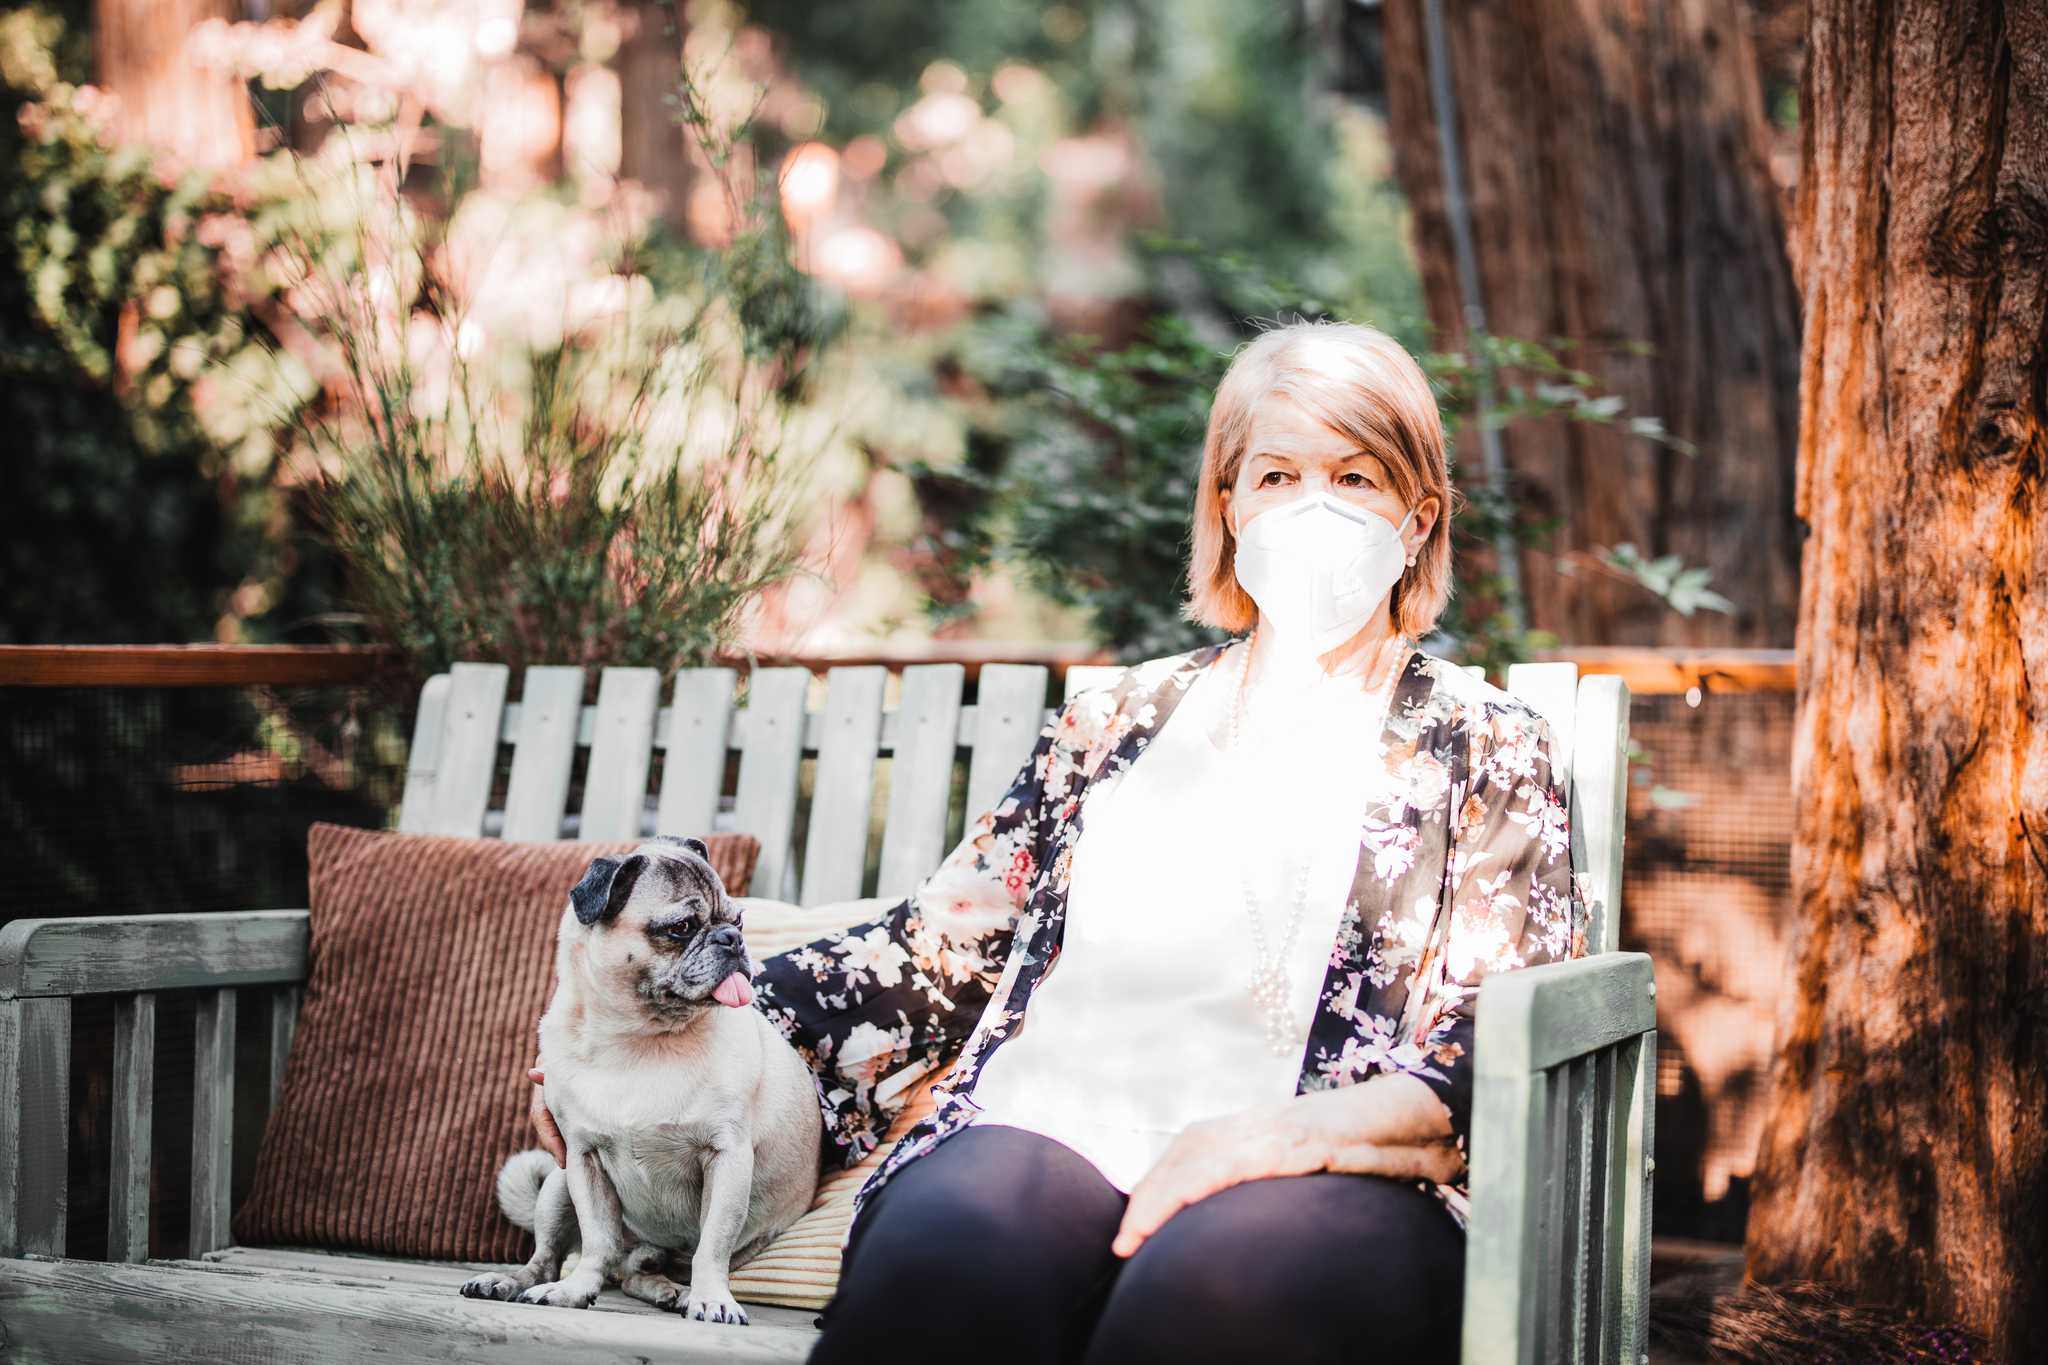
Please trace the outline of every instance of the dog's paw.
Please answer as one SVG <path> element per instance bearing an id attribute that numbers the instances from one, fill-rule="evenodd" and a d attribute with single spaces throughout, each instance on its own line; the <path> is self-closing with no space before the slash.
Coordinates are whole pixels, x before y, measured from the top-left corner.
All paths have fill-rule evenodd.
<path id="1" fill-rule="evenodd" d="M 537 1284 L 519 1294 L 516 1299 L 518 1303 L 580 1309 L 587 1309 L 594 1301 L 597 1293 L 593 1290 L 586 1290 L 567 1281 Z"/>
<path id="2" fill-rule="evenodd" d="M 621 1289 L 628 1295 L 666 1311 L 677 1311 L 682 1304 L 686 1292 L 682 1286 L 661 1274 L 627 1274 L 619 1282 Z"/>
<path id="3" fill-rule="evenodd" d="M 502 1301 L 511 1299 L 523 1289 L 523 1282 L 508 1275 L 493 1272 L 480 1274 L 464 1282 L 460 1287 L 460 1292 L 464 1297 Z"/>
<path id="4" fill-rule="evenodd" d="M 685 1307 L 681 1311 L 688 1317 L 695 1320 L 746 1325 L 749 1321 L 746 1312 L 728 1293 L 701 1293 L 692 1287 Z"/>

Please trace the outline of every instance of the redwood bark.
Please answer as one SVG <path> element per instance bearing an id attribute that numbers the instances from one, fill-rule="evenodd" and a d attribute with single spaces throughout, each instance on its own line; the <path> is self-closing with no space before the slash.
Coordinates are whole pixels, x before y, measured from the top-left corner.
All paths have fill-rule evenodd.
<path id="1" fill-rule="evenodd" d="M 153 145 L 183 165 L 216 168 L 238 165 L 253 153 L 254 132 L 250 98 L 241 80 L 196 66 L 182 52 L 186 36 L 202 21 L 215 18 L 232 21 L 243 17 L 237 0 L 97 0 L 93 21 L 95 83 L 120 97 L 113 125 L 121 141 Z"/>
<path id="2" fill-rule="evenodd" d="M 1764 1283 L 1805 1275 L 1845 1285 L 1861 1298 L 1976 1327 L 2010 1360 L 2034 1359 L 2048 1337 L 2048 656 L 2048 554 L 2043 487 L 2048 468 L 2048 9 L 2036 0 L 1816 0 L 1810 13 L 1795 248 L 1805 307 L 1797 512 L 1808 523 L 1799 618 L 1793 877 L 1799 917 L 1748 1227 L 1747 1274 Z"/>
<path id="3" fill-rule="evenodd" d="M 1798 316 L 1747 9 L 1741 0 L 1498 0 L 1443 6 L 1487 322 L 1493 333 L 1542 341 L 1569 337 L 1590 349 L 1574 354 L 1629 406 L 1701 446 L 1692 459 L 1612 428 L 1551 419 L 1512 426 L 1506 440 L 1519 504 L 1529 516 L 1564 518 L 1551 551 L 1528 550 L 1522 560 L 1531 624 L 1584 644 L 1790 645 L 1800 559 L 1791 488 L 1798 421 Z M 1462 345 L 1465 334 L 1441 177 L 1436 112 L 1430 94 L 1421 0 L 1388 0 L 1384 26 L 1389 112 L 1397 177 L 1410 201 L 1429 315 L 1445 346 Z M 1557 555 L 1625 542 L 1707 567 L 1740 613 L 1681 617 L 1643 588 L 1594 576 L 1557 574 Z M 1478 477 L 1476 441 L 1460 451 L 1460 480 Z M 1647 341 L 1654 356 L 1615 349 Z"/>

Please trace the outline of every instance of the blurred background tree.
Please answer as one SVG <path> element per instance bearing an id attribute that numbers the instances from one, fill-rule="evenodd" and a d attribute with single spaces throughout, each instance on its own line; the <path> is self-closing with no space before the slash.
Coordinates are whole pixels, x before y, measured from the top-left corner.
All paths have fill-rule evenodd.
<path id="1" fill-rule="evenodd" d="M 1427 315 L 1444 350 L 1475 348 L 1473 302 L 1482 302 L 1483 331 L 1541 340 L 1570 354 L 1632 411 L 1655 415 L 1689 442 L 1688 451 L 1635 439 L 1626 425 L 1524 419 L 1504 438 L 1513 505 L 1556 524 L 1549 543 L 1523 543 L 1520 570 L 1531 619 L 1567 641 L 1728 646 L 1789 644 L 1798 596 L 1799 539 L 1791 482 L 1798 426 L 1799 303 L 1788 256 L 1783 199 L 1798 171 L 1785 140 L 1798 104 L 1786 81 L 1782 3 L 1718 0 L 1646 6 L 1619 0 L 1436 5 L 1443 19 L 1432 39 L 1427 0 L 1329 6 L 1331 50 L 1353 58 L 1338 83 L 1384 100 L 1396 176 L 1409 205 Z M 1731 600 L 1730 611 L 1675 613 L 1623 577 L 1575 572 L 1620 542 L 1699 566 Z M 1465 173 L 1447 188 L 1442 136 L 1453 119 Z M 1452 219 L 1469 220 L 1470 262 L 1461 259 Z"/>
<path id="2" fill-rule="evenodd" d="M 428 4 L 102 0 L 15 8 L 6 20 L 9 84 L 38 137 L 66 136 L 138 224 L 109 230 L 120 253 L 184 252 L 184 266 L 79 267 L 105 295 L 95 314 L 36 284 L 19 354 L 44 347 L 97 421 L 188 432 L 192 450 L 140 457 L 139 436 L 98 440 L 79 422 L 24 423 L 96 444 L 111 472 L 81 483 L 118 508 L 122 481 L 181 468 L 185 499 L 150 499 L 164 550 L 212 562 L 158 579 L 185 597 L 141 618 L 81 562 L 68 592 L 9 614 L 11 639 L 365 639 L 291 453 L 308 424 L 350 401 L 342 355 L 283 267 L 290 241 L 349 270 L 367 193 L 309 195 L 288 165 L 386 167 L 422 221 L 441 225 L 468 328 L 461 345 L 515 356 L 492 380 L 517 390 L 557 333 L 546 299 L 588 297 L 638 279 L 666 298 L 704 285 L 768 304 L 778 268 L 735 231 L 733 186 L 767 185 L 789 234 L 786 264 L 841 313 L 833 346 L 792 399 L 791 430 L 816 447 L 815 486 L 790 533 L 812 569 L 753 592 L 732 629 L 761 647 L 829 649 L 892 634 L 1089 639 L 1123 654 L 1196 644 L 1177 614 L 1187 503 L 1208 394 L 1231 350 L 1257 327 L 1293 314 L 1374 321 L 1425 357 L 1442 390 L 1470 508 L 1459 529 L 1459 595 L 1439 647 L 1498 665 L 1581 626 L 1614 643 L 1673 620 L 1749 609 L 1718 592 L 1719 573 L 1674 553 L 1667 517 L 1591 523 L 1523 478 L 1497 497 L 1476 460 L 1476 433 L 1508 425 L 1521 474 L 1558 438 L 1622 467 L 1692 468 L 1695 444 L 1603 372 L 1636 338 L 1608 326 L 1590 343 L 1542 316 L 1441 345 L 1441 289 L 1420 266 L 1386 110 L 1399 99 L 1371 58 L 1399 28 L 1376 7 L 1147 0 L 842 8 L 734 0 L 441 0 Z M 71 192 L 52 153 L 17 143 L 16 249 L 60 254 L 68 239 L 33 216 Z M 1522 617 L 1487 551 L 1504 536 L 1536 554 L 1562 533 L 1555 562 L 1612 588 L 1548 587 Z M 67 514 L 60 475 L 15 513 L 34 526 Z M 690 64 L 718 74 L 694 111 L 679 78 Z M 1563 609 L 1593 595 L 1625 606 L 1593 623 Z M 707 148 L 705 126 L 745 121 L 747 137 Z M 774 347 L 766 314 L 745 327 Z M 20 276 L 63 268 L 23 257 Z M 126 376 L 119 358 L 169 375 Z"/>

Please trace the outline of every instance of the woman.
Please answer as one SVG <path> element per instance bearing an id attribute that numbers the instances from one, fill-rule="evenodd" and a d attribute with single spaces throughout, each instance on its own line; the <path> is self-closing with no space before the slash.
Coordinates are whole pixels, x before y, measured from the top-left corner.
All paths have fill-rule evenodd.
<path id="1" fill-rule="evenodd" d="M 852 1166 L 874 1149 L 917 1077 L 952 1060 L 931 1114 L 909 1129 L 857 1193 L 840 1276 L 812 1362 L 918 1361 L 969 1352 L 982 1361 L 1456 1360 L 1461 1319 L 1474 1001 L 1485 973 L 1583 955 L 1585 912 L 1570 869 L 1565 792 L 1538 714 L 1460 669 L 1416 650 L 1449 599 L 1448 478 L 1439 416 L 1426 378 L 1398 343 L 1363 325 L 1306 322 L 1265 332 L 1236 355 L 1212 404 L 1194 513 L 1188 618 L 1250 637 L 1145 662 L 1065 704 L 1006 793 L 918 889 L 886 915 L 765 960 L 755 994 L 819 1074 L 830 1165 Z"/>

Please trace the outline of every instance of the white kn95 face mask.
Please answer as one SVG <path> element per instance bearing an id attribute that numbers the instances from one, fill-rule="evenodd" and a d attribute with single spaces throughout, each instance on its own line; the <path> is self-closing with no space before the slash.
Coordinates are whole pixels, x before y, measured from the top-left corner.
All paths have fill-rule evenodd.
<path id="1" fill-rule="evenodd" d="M 1237 579 L 1285 643 L 1317 657 L 1349 639 L 1371 618 L 1402 574 L 1406 558 L 1401 536 L 1415 512 L 1412 507 L 1397 528 L 1377 513 L 1318 491 L 1260 511 L 1241 527 L 1233 564 Z"/>

